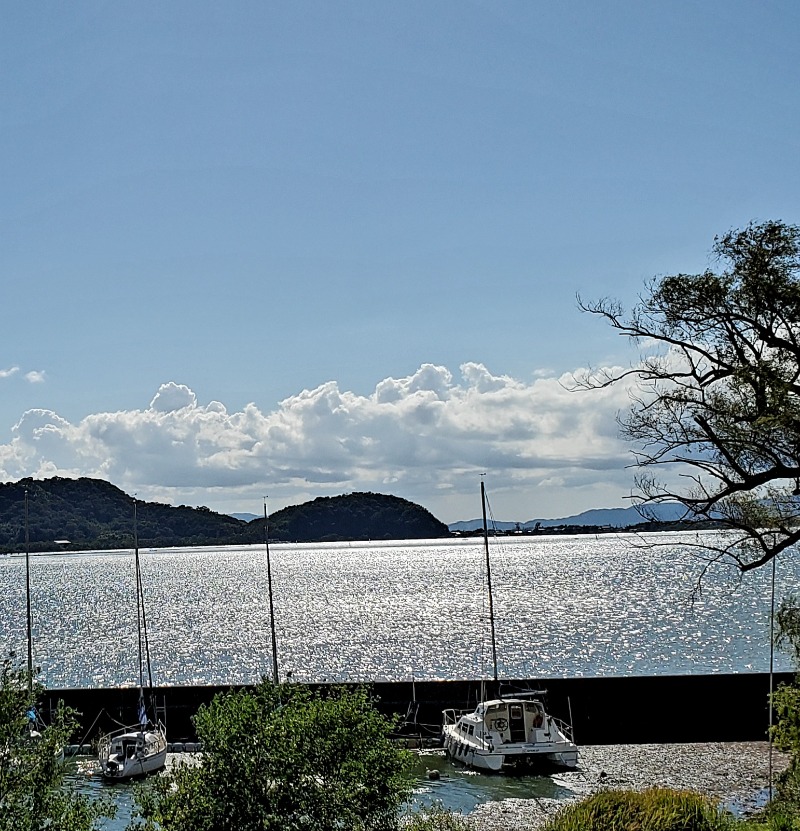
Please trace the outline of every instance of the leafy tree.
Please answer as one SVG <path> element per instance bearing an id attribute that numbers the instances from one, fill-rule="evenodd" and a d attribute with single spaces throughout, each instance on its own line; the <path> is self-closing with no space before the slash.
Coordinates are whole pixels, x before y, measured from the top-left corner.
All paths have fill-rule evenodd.
<path id="1" fill-rule="evenodd" d="M 387 831 L 398 827 L 400 806 L 410 793 L 408 753 L 396 747 L 388 737 L 393 723 L 376 712 L 364 690 L 336 689 L 328 697 L 297 686 L 275 686 L 265 680 L 252 691 L 224 692 L 198 711 L 194 722 L 204 749 L 197 765 L 182 765 L 149 782 L 139 795 L 140 817 L 134 820 L 131 827 L 153 831 L 256 831 L 313 829 L 317 831 Z"/>
<path id="2" fill-rule="evenodd" d="M 606 299 L 587 304 L 579 301 L 581 308 L 606 320 L 616 330 L 646 350 L 639 364 L 619 373 L 591 372 L 576 381 L 581 387 L 605 387 L 626 379 L 634 381 L 638 391 L 627 414 L 620 419 L 623 436 L 636 443 L 637 479 L 636 495 L 646 516 L 647 505 L 674 500 L 683 504 L 689 518 L 714 520 L 735 532 L 711 552 L 713 559 L 729 559 L 743 571 L 755 569 L 800 541 L 800 260 L 800 228 L 776 220 L 735 230 L 715 239 L 713 252 L 722 268 L 693 275 L 680 274 L 652 279 L 629 315 L 617 301 Z"/>
<path id="3" fill-rule="evenodd" d="M 33 709 L 42 688 L 34 683 L 29 690 L 27 670 L 19 667 L 13 655 L 3 661 L 0 677 L 0 831 L 89 831 L 101 816 L 113 816 L 113 807 L 107 801 L 93 800 L 71 791 L 64 783 L 63 749 L 77 725 L 72 711 L 60 705 L 50 726 L 40 727 L 38 737 L 31 734 L 29 714 Z"/>

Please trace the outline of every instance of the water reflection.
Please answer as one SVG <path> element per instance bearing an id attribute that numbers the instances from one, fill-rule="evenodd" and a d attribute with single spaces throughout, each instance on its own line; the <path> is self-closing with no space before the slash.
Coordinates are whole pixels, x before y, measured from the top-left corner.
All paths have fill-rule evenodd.
<path id="1" fill-rule="evenodd" d="M 445 756 L 444 751 L 420 753 L 414 772 L 416 781 L 412 803 L 413 809 L 438 805 L 467 815 L 482 803 L 512 798 L 523 799 L 544 799 L 561 800 L 573 797 L 575 793 L 552 777 L 537 775 L 494 775 L 476 772 L 454 764 Z M 439 779 L 433 779 L 428 776 L 429 771 L 438 771 Z"/>
<path id="2" fill-rule="evenodd" d="M 768 575 L 755 572 L 741 580 L 730 569 L 712 568 L 704 579 L 702 595 L 694 595 L 701 566 L 692 548 L 696 534 L 652 534 L 645 540 L 627 533 L 597 536 L 505 538 L 492 547 L 500 675 L 525 678 L 763 671 L 768 667 Z M 273 545 L 272 561 L 280 668 L 298 681 L 340 681 L 480 678 L 489 669 L 489 644 L 482 550 L 479 540 L 440 540 L 375 544 Z M 270 671 L 271 661 L 264 553 L 258 546 L 152 550 L 141 553 L 154 675 L 157 684 L 252 683 Z M 115 686 L 136 684 L 136 634 L 126 610 L 135 609 L 131 552 L 89 552 L 77 554 L 35 556 L 32 568 L 34 658 L 48 687 Z M 25 653 L 24 558 L 0 557 L 0 613 L 5 647 Z M 798 579 L 798 565 L 786 562 L 778 568 L 778 596 Z M 788 656 L 778 655 L 778 670 L 791 669 Z"/>

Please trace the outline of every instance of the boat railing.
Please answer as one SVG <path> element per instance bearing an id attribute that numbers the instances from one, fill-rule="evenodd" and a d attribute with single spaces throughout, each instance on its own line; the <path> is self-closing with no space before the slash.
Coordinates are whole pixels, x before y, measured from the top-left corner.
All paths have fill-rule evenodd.
<path id="1" fill-rule="evenodd" d="M 443 725 L 455 725 L 462 716 L 473 713 L 474 709 L 454 709 L 446 709 L 442 711 L 443 715 Z"/>
<path id="2" fill-rule="evenodd" d="M 443 725 L 453 725 L 457 723 L 458 717 L 458 712 L 454 709 L 444 709 L 443 712 Z"/>
<path id="3" fill-rule="evenodd" d="M 569 741 L 574 743 L 574 737 L 572 725 L 552 715 L 548 716 L 558 729 Z"/>

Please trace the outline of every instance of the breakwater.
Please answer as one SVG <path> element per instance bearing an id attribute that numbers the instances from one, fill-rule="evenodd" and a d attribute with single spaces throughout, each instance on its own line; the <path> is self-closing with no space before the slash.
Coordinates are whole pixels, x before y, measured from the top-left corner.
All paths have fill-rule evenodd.
<path id="1" fill-rule="evenodd" d="M 500 682 L 503 695 L 526 689 L 545 689 L 548 710 L 556 717 L 573 724 L 577 743 L 587 745 L 702 742 L 765 741 L 769 718 L 768 702 L 770 685 L 768 673 L 678 675 L 527 680 L 521 679 Z M 432 736 L 438 732 L 443 708 L 473 708 L 481 693 L 481 681 L 450 681 L 378 682 L 365 684 L 376 697 L 378 709 L 388 715 L 399 713 L 405 733 Z M 80 735 L 74 739 L 83 744 L 116 727 L 136 723 L 138 691 L 135 687 L 46 690 L 41 701 L 44 714 L 60 700 L 80 713 Z M 156 704 L 162 708 L 170 742 L 196 742 L 192 717 L 201 705 L 209 703 L 218 692 L 244 688 L 248 685 L 164 686 L 154 690 Z M 792 673 L 775 673 L 774 686 L 792 682 Z M 324 690 L 331 684 L 310 684 L 312 688 Z"/>

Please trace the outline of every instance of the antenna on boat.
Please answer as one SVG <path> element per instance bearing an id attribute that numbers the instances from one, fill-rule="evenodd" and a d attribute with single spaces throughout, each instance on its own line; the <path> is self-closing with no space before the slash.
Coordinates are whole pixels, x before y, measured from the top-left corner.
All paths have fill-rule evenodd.
<path id="1" fill-rule="evenodd" d="M 481 478 L 481 495 L 485 560 L 488 594 L 489 615 L 491 636 L 492 659 L 493 665 L 493 679 L 495 683 L 498 682 L 497 652 L 496 646 L 495 623 L 493 604 L 493 594 L 492 590 L 488 535 L 485 486 L 483 478 Z"/>
<path id="2" fill-rule="evenodd" d="M 265 495 L 264 500 L 265 543 L 267 566 L 267 574 L 271 637 L 272 649 L 272 657 L 273 683 L 277 685 L 279 683 L 276 633 L 274 610 L 269 541 L 269 532 L 267 502 L 267 498 Z"/>
<path id="3" fill-rule="evenodd" d="M 32 616 L 31 603 L 29 533 L 28 510 L 28 488 L 26 487 L 24 491 L 24 525 L 25 547 L 26 579 L 27 628 L 27 678 L 28 692 L 32 692 L 33 678 L 32 635 Z"/>

